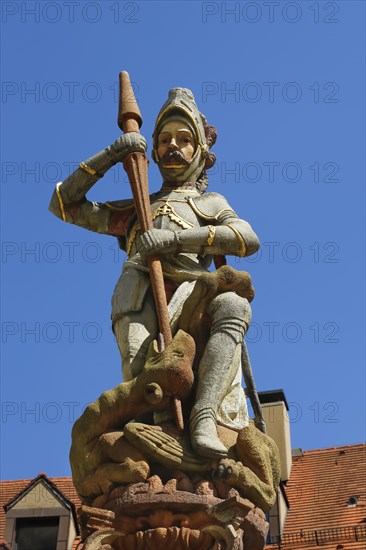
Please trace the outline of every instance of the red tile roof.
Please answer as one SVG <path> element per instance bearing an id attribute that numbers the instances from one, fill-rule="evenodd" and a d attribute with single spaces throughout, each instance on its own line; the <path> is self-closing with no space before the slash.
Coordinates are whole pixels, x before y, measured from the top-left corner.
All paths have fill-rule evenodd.
<path id="1" fill-rule="evenodd" d="M 287 515 L 282 545 L 287 550 L 302 548 L 309 550 L 321 549 L 326 550 L 341 550 L 342 546 L 346 550 L 366 550 L 366 444 L 354 445 L 304 451 L 303 456 L 293 458 L 293 462 L 290 479 L 286 487 L 286 492 L 290 505 L 290 509 Z M 357 506 L 352 507 L 348 505 L 348 501 L 351 496 L 357 496 Z M 321 544 L 316 545 L 316 536 Z M 299 541 L 309 540 L 307 544 Z"/>
<path id="2" fill-rule="evenodd" d="M 286 491 L 290 506 L 286 521 L 282 544 L 283 550 L 366 550 L 366 445 L 356 445 L 304 451 L 303 456 L 293 458 L 291 476 L 286 487 Z M 3 536 L 5 519 L 3 505 L 7 503 L 26 487 L 33 480 L 0 481 L 0 541 Z M 73 502 L 76 508 L 81 504 L 70 477 L 49 478 L 67 499 Z M 357 496 L 357 505 L 352 507 L 347 504 L 351 496 Z M 278 549 L 276 545 L 270 545 L 267 550 Z M 316 545 L 316 536 L 320 544 Z"/>

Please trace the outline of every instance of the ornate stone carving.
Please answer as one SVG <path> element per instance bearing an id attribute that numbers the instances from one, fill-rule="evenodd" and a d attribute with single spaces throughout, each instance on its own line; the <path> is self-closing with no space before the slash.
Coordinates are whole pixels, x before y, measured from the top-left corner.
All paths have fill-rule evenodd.
<path id="1" fill-rule="evenodd" d="M 118 497 L 114 501 L 113 512 L 94 507 L 82 506 L 79 513 L 83 532 L 84 542 L 77 550 L 146 550 L 188 550 L 192 549 L 203 550 L 263 550 L 267 531 L 267 524 L 263 513 L 250 502 L 239 497 L 233 497 L 223 500 L 207 495 L 197 495 L 180 491 L 165 493 L 149 491 L 133 498 L 130 493 L 128 500 Z M 100 523 L 104 521 L 104 527 L 100 529 Z M 165 487 L 161 483 L 161 491 Z M 174 511 L 179 509 L 185 513 Z"/>

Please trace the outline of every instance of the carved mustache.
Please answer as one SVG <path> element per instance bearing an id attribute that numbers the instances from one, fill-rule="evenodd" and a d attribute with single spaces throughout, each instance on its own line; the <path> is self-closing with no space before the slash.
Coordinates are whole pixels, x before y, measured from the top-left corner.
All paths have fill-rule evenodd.
<path id="1" fill-rule="evenodd" d="M 167 150 L 161 158 L 159 163 L 164 165 L 167 164 L 177 164 L 185 166 L 189 165 L 189 163 L 184 157 L 181 152 L 177 150 L 172 150 L 174 151 Z"/>

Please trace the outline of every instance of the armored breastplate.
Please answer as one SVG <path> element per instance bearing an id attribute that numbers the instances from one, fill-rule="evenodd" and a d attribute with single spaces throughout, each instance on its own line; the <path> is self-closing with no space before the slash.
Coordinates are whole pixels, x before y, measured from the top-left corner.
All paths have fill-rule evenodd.
<path id="1" fill-rule="evenodd" d="M 189 202 L 191 198 L 199 196 L 197 192 L 177 191 L 173 191 L 167 195 L 155 198 L 151 205 L 153 224 L 155 228 L 162 229 L 168 229 L 174 231 L 180 231 L 191 228 L 199 227 L 203 223 L 192 208 Z M 130 232 L 127 245 L 127 252 L 129 256 L 136 238 L 141 229 L 138 222 L 133 225 Z"/>

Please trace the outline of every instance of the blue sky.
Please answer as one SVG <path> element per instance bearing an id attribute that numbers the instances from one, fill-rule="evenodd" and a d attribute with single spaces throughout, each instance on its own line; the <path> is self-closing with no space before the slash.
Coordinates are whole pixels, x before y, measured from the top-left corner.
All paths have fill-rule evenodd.
<path id="1" fill-rule="evenodd" d="M 321 2 L 158 2 L 154 1 L 2 2 L 2 138 L 1 153 L 2 183 L 1 218 L 2 240 L 2 451 L 1 478 L 8 479 L 35 477 L 41 470 L 52 476 L 69 475 L 68 454 L 72 424 L 88 402 L 121 381 L 120 357 L 110 327 L 110 299 L 125 257 L 112 237 L 98 235 L 61 222 L 49 213 L 48 204 L 56 182 L 66 178 L 75 165 L 113 142 L 120 133 L 117 124 L 117 81 L 119 70 L 129 70 L 144 120 L 142 130 L 150 145 L 155 118 L 171 87 L 190 87 L 202 112 L 218 129 L 217 166 L 211 170 L 209 190 L 224 194 L 240 216 L 249 221 L 261 239 L 261 252 L 248 260 L 230 259 L 231 266 L 251 272 L 256 292 L 253 308 L 253 323 L 246 337 L 258 390 L 284 389 L 290 405 L 292 446 L 307 449 L 357 443 L 365 439 L 364 314 L 364 18 L 364 2 Z M 130 197 L 129 185 L 121 167 L 117 167 L 93 187 L 89 198 L 101 201 Z M 149 179 L 151 193 L 160 187 L 160 175 L 150 162 Z"/>

